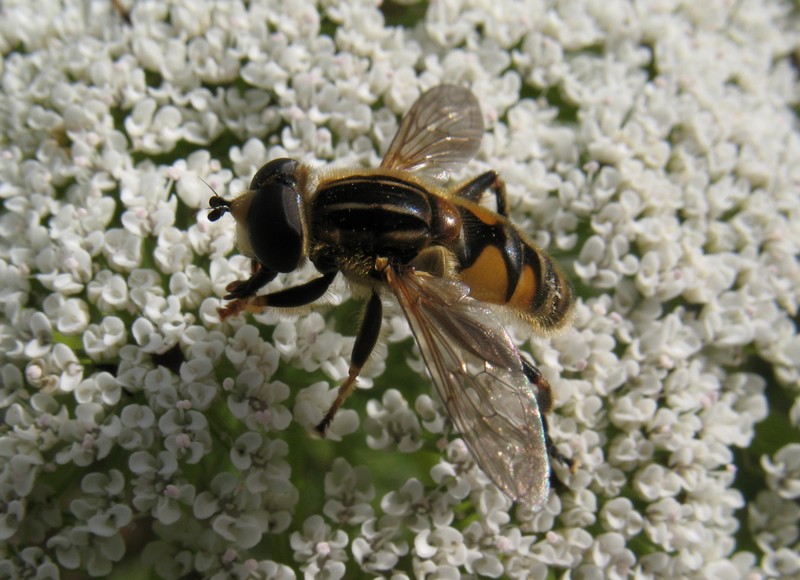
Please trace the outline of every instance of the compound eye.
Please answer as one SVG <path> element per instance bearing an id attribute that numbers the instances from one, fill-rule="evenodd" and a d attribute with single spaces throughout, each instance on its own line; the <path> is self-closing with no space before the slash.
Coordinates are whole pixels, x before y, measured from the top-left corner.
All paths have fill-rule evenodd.
<path id="1" fill-rule="evenodd" d="M 251 202 L 247 216 L 247 228 L 251 247 L 256 258 L 264 267 L 276 272 L 291 272 L 299 266 L 303 256 L 304 235 L 301 214 L 302 199 L 296 188 L 294 174 L 291 170 L 297 167 L 298 163 L 288 159 L 280 159 L 270 162 L 261 168 L 251 182 L 251 187 L 255 185 Z"/>
<path id="2" fill-rule="evenodd" d="M 260 168 L 251 180 L 250 191 L 256 191 L 260 189 L 270 182 L 274 181 L 292 186 L 296 185 L 296 171 L 299 165 L 297 161 L 287 158 L 278 158 L 267 163 Z"/>

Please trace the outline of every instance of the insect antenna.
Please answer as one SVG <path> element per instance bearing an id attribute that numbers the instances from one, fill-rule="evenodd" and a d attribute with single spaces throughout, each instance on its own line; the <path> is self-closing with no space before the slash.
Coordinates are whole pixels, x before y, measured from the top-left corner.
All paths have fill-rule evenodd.
<path id="1" fill-rule="evenodd" d="M 218 220 L 230 210 L 230 201 L 226 200 L 219 195 L 205 180 L 198 176 L 198 178 L 215 194 L 209 200 L 209 205 L 211 209 L 208 215 L 208 219 L 213 222 Z"/>

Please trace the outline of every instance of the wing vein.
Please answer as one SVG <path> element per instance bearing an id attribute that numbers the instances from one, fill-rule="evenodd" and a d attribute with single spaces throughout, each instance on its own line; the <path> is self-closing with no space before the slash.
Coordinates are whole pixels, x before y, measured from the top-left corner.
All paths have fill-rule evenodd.
<path id="1" fill-rule="evenodd" d="M 464 286 L 459 282 L 410 271 L 405 272 L 391 271 L 387 278 L 408 320 L 441 401 L 479 466 L 509 497 L 533 508 L 539 507 L 546 499 L 549 491 L 549 462 L 544 437 L 542 421 L 534 393 L 523 372 L 519 353 L 502 325 L 489 307 L 469 297 Z"/>

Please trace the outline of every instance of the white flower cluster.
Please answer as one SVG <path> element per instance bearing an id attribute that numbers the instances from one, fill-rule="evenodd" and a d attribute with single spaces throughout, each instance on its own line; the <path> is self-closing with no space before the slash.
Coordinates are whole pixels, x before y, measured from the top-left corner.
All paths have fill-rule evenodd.
<path id="1" fill-rule="evenodd" d="M 800 134 L 797 130 L 799 19 L 789 0 L 642 0 L 438 0 L 422 3 L 202 0 L 6 0 L 0 20 L 0 451 L 0 577 L 56 578 L 74 572 L 99 578 L 114 573 L 118 563 L 169 578 L 409 577 L 759 578 L 800 576 L 800 332 Z M 307 436 L 336 396 L 354 342 L 333 322 L 350 304 L 340 285 L 325 300 L 343 307 L 285 317 L 273 312 L 221 322 L 217 311 L 228 283 L 247 276 L 249 263 L 235 252 L 231 219 L 210 223 L 204 210 L 212 190 L 230 199 L 271 158 L 289 156 L 314 165 L 377 166 L 405 111 L 423 91 L 442 82 L 469 85 L 482 104 L 488 129 L 470 174 L 496 168 L 506 180 L 513 219 L 537 244 L 555 254 L 576 286 L 575 324 L 558 336 L 533 341 L 525 329 L 511 329 L 555 387 L 549 435 L 577 469 L 553 462 L 558 481 L 541 511 L 515 507 L 481 472 L 435 401 L 406 324 L 389 305 L 385 328 L 392 365 L 378 351 L 359 386 L 387 385 L 373 397 L 357 392 L 339 412 L 324 443 Z M 296 284 L 314 275 L 311 266 L 275 279 L 268 290 Z"/>

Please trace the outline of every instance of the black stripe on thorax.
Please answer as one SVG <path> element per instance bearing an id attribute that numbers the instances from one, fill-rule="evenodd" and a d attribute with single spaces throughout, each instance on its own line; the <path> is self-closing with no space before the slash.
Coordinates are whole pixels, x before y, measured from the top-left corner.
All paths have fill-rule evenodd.
<path id="1" fill-rule="evenodd" d="M 317 190 L 313 203 L 315 220 L 330 226 L 349 231 L 412 231 L 429 230 L 433 219 L 433 212 L 430 201 L 430 195 L 425 189 L 414 183 L 390 176 L 382 175 L 357 175 L 322 183 Z"/>

